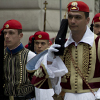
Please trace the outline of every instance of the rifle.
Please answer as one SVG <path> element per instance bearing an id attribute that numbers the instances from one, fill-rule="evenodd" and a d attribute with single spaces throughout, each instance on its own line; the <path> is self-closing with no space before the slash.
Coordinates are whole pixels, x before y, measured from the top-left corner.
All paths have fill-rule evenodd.
<path id="1" fill-rule="evenodd" d="M 54 52 L 54 53 L 56 56 L 63 55 L 65 47 L 64 46 L 65 41 L 66 37 L 66 35 L 68 28 L 68 19 L 62 19 L 60 28 L 58 32 L 57 36 L 55 40 L 55 44 L 58 44 L 62 46 L 60 48 L 56 48 L 60 51 L 58 52 Z"/>

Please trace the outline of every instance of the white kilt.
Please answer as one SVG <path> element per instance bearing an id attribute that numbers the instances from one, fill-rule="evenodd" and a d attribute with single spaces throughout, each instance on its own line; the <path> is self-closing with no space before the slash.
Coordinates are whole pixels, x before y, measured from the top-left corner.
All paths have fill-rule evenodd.
<path id="1" fill-rule="evenodd" d="M 65 96 L 64 100 L 95 100 L 95 95 L 94 97 L 93 93 L 89 93 L 91 92 L 87 93 L 76 93 L 78 94 L 72 93 L 66 93 Z"/>

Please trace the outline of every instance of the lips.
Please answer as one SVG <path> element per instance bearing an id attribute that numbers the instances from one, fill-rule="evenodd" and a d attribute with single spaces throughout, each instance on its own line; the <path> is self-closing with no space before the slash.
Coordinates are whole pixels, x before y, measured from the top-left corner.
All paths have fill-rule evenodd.
<path id="1" fill-rule="evenodd" d="M 78 26 L 72 25 L 70 26 L 72 27 L 76 27 Z"/>
<path id="2" fill-rule="evenodd" d="M 38 50 L 38 52 L 42 52 L 42 50 Z"/>
<path id="3" fill-rule="evenodd" d="M 6 43 L 9 43 L 11 41 L 6 41 Z"/>
<path id="4" fill-rule="evenodd" d="M 100 35 L 100 31 L 99 33 L 96 34 L 99 35 Z"/>
<path id="5" fill-rule="evenodd" d="M 72 28 L 76 28 L 78 26 L 69 26 Z"/>

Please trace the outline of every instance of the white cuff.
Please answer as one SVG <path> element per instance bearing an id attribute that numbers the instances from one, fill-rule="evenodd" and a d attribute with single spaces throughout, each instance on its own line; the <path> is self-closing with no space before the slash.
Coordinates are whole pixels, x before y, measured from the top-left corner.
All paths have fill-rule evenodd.
<path id="1" fill-rule="evenodd" d="M 100 99 L 100 87 L 96 93 L 95 92 L 95 97 L 96 99 Z"/>

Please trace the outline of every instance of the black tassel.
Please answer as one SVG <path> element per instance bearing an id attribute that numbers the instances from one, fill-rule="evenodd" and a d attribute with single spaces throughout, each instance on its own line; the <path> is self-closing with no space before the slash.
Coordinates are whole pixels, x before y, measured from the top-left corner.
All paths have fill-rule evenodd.
<path id="1" fill-rule="evenodd" d="M 90 27 L 90 29 L 93 33 L 93 26 L 95 25 L 91 24 Z"/>

